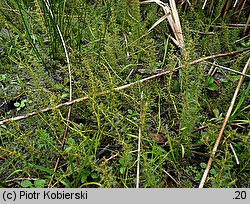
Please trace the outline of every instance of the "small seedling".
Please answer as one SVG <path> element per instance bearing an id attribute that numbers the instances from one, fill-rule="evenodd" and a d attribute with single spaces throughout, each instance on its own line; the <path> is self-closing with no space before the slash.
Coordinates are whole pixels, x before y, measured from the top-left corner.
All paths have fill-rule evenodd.
<path id="1" fill-rule="evenodd" d="M 15 102 L 14 105 L 17 109 L 17 111 L 19 111 L 25 107 L 26 106 L 28 106 L 26 105 L 32 103 L 32 101 L 28 99 L 25 99 L 20 102 Z"/>

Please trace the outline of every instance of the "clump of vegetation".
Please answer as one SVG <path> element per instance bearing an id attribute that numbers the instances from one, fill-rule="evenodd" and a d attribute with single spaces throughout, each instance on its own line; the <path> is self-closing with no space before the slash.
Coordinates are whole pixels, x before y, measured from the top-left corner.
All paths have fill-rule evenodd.
<path id="1" fill-rule="evenodd" d="M 139 152 L 139 187 L 198 187 L 210 156 L 244 67 L 249 58 L 249 4 L 239 0 L 234 8 L 233 1 L 215 1 L 203 5 L 201 1 L 178 1 L 175 11 L 173 1 L 164 1 L 159 5 L 151 1 L 126 0 L 94 1 L 37 0 L 27 1 L 3 0 L 0 4 L 0 177 L 0 187 L 135 187 L 137 180 L 137 164 Z M 250 121 L 249 109 L 250 99 L 249 70 L 247 70 L 222 138 L 205 183 L 206 187 L 249 187 Z M 172 18 L 169 17 L 166 9 L 170 9 Z M 138 137 L 142 138 L 138 151 Z"/>

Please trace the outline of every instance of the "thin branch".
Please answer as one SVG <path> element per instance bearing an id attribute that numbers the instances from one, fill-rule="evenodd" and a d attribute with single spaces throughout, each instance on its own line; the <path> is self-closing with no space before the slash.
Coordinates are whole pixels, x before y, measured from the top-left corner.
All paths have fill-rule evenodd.
<path id="1" fill-rule="evenodd" d="M 234 155 L 236 161 L 236 165 L 237 163 L 239 166 L 240 163 L 236 153 L 234 149 L 232 144 L 230 142 L 230 147 Z"/>
<path id="2" fill-rule="evenodd" d="M 44 113 L 51 111 L 55 109 L 58 109 L 65 106 L 69 106 L 86 100 L 90 98 L 89 96 L 85 96 L 85 97 L 74 99 L 74 100 L 63 103 L 51 108 L 51 107 L 46 108 L 39 111 L 33 112 L 23 115 L 12 118 L 10 118 L 0 121 L 0 126 L 12 121 L 17 121 L 32 117 L 39 114 Z M 97 93 L 96 96 L 100 96 L 108 94 L 112 92 L 120 91 L 121 90 L 132 87 L 140 83 L 145 83 L 143 82 L 149 81 L 153 79 L 158 78 L 165 75 L 171 73 L 169 72 L 180 70 L 184 66 L 180 66 L 170 71 L 170 70 L 165 71 L 151 76 L 122 86 L 115 88 L 112 90 L 108 90 L 101 92 Z M 247 52 L 250 50 L 250 48 L 246 48 L 246 49 L 234 51 L 233 52 L 225 53 L 218 54 L 205 57 L 195 60 L 189 63 L 189 65 L 194 65 L 210 59 L 234 55 L 242 53 Z"/>
<path id="3" fill-rule="evenodd" d="M 246 35 L 248 36 L 245 36 L 235 41 L 235 43 L 237 43 L 246 39 L 250 37 L 250 35 Z"/>
<path id="4" fill-rule="evenodd" d="M 198 59 L 199 60 L 195 60 L 189 64 L 191 64 L 191 65 L 199 63 L 203 61 L 205 61 L 209 59 L 213 59 L 223 57 L 234 55 L 249 51 L 250 49 L 250 47 L 246 48 L 242 50 L 239 50 L 226 53 L 217 54 L 213 55 Z"/>
<path id="5" fill-rule="evenodd" d="M 207 1 L 208 0 L 205 0 L 204 5 L 203 3 L 202 9 L 204 9 L 206 5 Z"/>
<path id="6" fill-rule="evenodd" d="M 245 35 L 247 31 L 249 26 L 250 26 L 250 15 L 249 13 L 248 19 L 246 23 L 246 25 L 244 29 L 244 33 Z"/>
<path id="7" fill-rule="evenodd" d="M 164 169 L 161 170 L 168 175 L 176 184 L 178 186 L 180 186 L 180 183 L 177 181 L 176 180 L 173 176 L 169 175 L 171 174 L 169 173 Z"/>
<path id="8" fill-rule="evenodd" d="M 250 78 L 250 75 L 246 74 L 243 73 L 230 68 L 217 64 L 216 63 L 206 62 L 207 63 L 208 63 L 217 67 L 219 67 L 225 70 L 236 73 L 243 76 Z"/>
<path id="9" fill-rule="evenodd" d="M 219 133 L 213 149 L 205 170 L 202 178 L 200 182 L 199 188 L 203 188 L 204 185 L 208 174 L 211 167 L 212 162 L 218 147 L 221 140 L 222 136 L 223 133 L 227 123 L 232 111 L 237 95 L 244 78 L 244 76 L 241 76 L 237 86 L 231 102 L 227 113 L 226 115 L 220 131 Z M 247 69 L 250 64 L 250 58 L 249 58 L 242 72 L 244 74 L 245 74 Z"/>
<path id="10" fill-rule="evenodd" d="M 12 10 L 15 14 L 20 15 L 17 11 L 18 10 L 13 9 L 8 3 L 6 0 L 4 0 L 4 4 L 5 3 L 11 12 Z"/>
<path id="11" fill-rule="evenodd" d="M 204 32 L 196 30 L 191 30 L 189 31 L 195 32 L 202 35 L 214 35 L 216 33 L 212 32 Z"/>
<path id="12" fill-rule="evenodd" d="M 6 104 L 7 104 L 7 102 L 5 98 L 2 100 L 4 100 L 2 104 L 1 103 L 0 108 Z M 4 90 L 4 86 L 3 85 L 1 82 L 2 90 Z M 6 96 L 8 94 L 4 91 L 4 95 Z"/>
<path id="13" fill-rule="evenodd" d="M 136 184 L 136 188 L 139 188 L 139 184 L 140 172 L 140 158 L 141 146 L 140 148 L 141 142 L 142 131 L 143 115 L 143 90 L 141 94 L 140 115 L 140 119 L 138 138 L 138 147 L 137 162 L 137 171 Z"/>
<path id="14" fill-rule="evenodd" d="M 233 6 L 234 7 L 236 7 L 236 5 L 238 2 L 238 0 L 236 0 Z"/>
<path id="15" fill-rule="evenodd" d="M 15 178 L 13 179 L 4 181 L 7 183 L 13 182 L 26 180 L 31 181 L 35 181 L 40 179 L 37 178 Z"/>
<path id="16" fill-rule="evenodd" d="M 248 24 L 226 24 L 228 25 L 224 25 L 228 28 L 241 28 L 250 27 L 250 25 Z M 221 27 L 223 26 L 219 24 L 215 25 L 212 25 L 212 26 L 220 28 Z"/>

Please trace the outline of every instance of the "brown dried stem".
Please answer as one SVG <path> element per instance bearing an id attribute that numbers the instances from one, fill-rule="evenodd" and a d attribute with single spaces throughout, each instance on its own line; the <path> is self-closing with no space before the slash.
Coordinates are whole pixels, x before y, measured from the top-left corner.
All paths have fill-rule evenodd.
<path id="1" fill-rule="evenodd" d="M 218 147 L 220 142 L 225 128 L 232 111 L 237 95 L 244 78 L 243 74 L 240 78 L 240 79 L 237 86 L 231 102 L 227 113 L 226 115 L 220 131 L 219 133 L 210 157 L 208 161 L 207 165 L 200 183 L 199 188 L 203 188 L 204 185 L 208 174 L 211 167 L 212 162 Z M 242 72 L 244 75 L 246 72 L 247 68 L 250 64 L 250 58 L 249 58 Z"/>
<path id="2" fill-rule="evenodd" d="M 170 6 L 166 3 L 163 2 L 159 0 L 147 0 L 140 2 L 140 4 L 151 3 L 155 3 L 162 7 L 163 11 L 164 11 L 165 15 L 161 17 L 158 21 L 157 20 L 149 30 L 150 31 L 159 24 L 166 19 L 167 19 L 172 30 L 174 34 L 175 38 L 174 39 L 171 35 L 170 37 L 177 46 L 183 49 L 184 47 L 184 40 L 183 36 L 180 22 L 178 12 L 176 7 L 175 0 L 170 0 Z"/>
<path id="3" fill-rule="evenodd" d="M 68 102 L 62 103 L 56 106 L 51 108 L 51 107 L 46 108 L 39 111 L 33 112 L 23 115 L 12 118 L 10 118 L 0 121 L 0 126 L 12 121 L 17 121 L 32 117 L 39 114 L 44 113 L 66 106 L 70 106 L 76 103 L 78 103 L 86 100 L 90 98 L 89 96 L 85 96 L 85 97 L 78 98 Z M 169 70 L 162 72 L 143 79 L 118 87 L 117 87 L 112 90 L 108 90 L 101 92 L 97 93 L 96 96 L 100 96 L 105 95 L 109 93 L 119 91 L 124 89 L 129 88 L 140 83 L 143 83 L 162 76 L 172 72 Z M 247 49 L 239 50 L 235 51 L 226 53 L 222 53 L 201 58 L 193 61 L 188 64 L 190 65 L 194 65 L 207 60 L 222 57 L 234 55 L 246 52 L 249 52 L 250 48 L 245 48 Z M 179 66 L 179 67 L 173 69 L 172 71 L 176 71 L 182 68 L 183 68 L 183 66 Z"/>

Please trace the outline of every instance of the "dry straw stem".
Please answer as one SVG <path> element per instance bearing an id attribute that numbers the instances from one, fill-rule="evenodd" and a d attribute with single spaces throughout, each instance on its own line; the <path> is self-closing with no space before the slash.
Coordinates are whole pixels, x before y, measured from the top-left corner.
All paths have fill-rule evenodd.
<path id="1" fill-rule="evenodd" d="M 236 0 L 233 6 L 234 7 L 235 7 L 238 1 L 239 0 Z"/>
<path id="2" fill-rule="evenodd" d="M 208 0 L 205 0 L 204 5 L 203 3 L 202 9 L 204 9 L 206 5 L 207 1 Z"/>
<path id="3" fill-rule="evenodd" d="M 221 65 L 214 63 L 212 63 L 207 61 L 205 62 L 214 66 L 218 67 L 231 72 L 236 73 L 243 76 L 250 78 L 250 75 L 246 74 L 243 73 L 235 70 Z"/>
<path id="4" fill-rule="evenodd" d="M 159 24 L 166 19 L 167 19 L 172 30 L 175 36 L 175 38 L 174 38 L 170 36 L 173 41 L 178 47 L 183 48 L 184 48 L 184 38 L 183 38 L 181 26 L 178 13 L 176 6 L 175 0 L 170 0 L 170 6 L 166 3 L 163 2 L 159 0 L 148 0 L 140 2 L 140 4 L 151 3 L 155 3 L 162 7 L 162 8 L 164 11 L 165 15 L 163 16 L 155 23 L 153 25 L 149 30 L 149 33 L 155 27 Z"/>
<path id="5" fill-rule="evenodd" d="M 58 25 L 56 23 L 56 28 L 60 37 L 60 39 L 62 43 L 66 58 L 68 70 L 69 78 L 69 101 L 72 101 L 72 78 L 70 62 L 68 53 L 65 42 L 60 29 Z M 68 132 L 70 118 L 72 109 L 72 105 L 69 105 L 68 110 L 67 121 L 66 126 L 62 140 L 61 145 L 61 151 L 63 151 L 67 136 Z M 44 1 L 44 2 L 49 12 L 52 19 L 55 20 L 52 10 L 50 9 L 50 5 L 48 0 Z M 60 157 L 58 157 L 54 168 L 54 172 L 56 172 L 58 168 L 60 160 Z M 48 186 L 51 186 L 52 183 L 54 178 L 54 174 L 53 174 L 50 181 Z"/>
<path id="6" fill-rule="evenodd" d="M 237 5 L 239 5 L 236 10 L 237 11 L 239 12 L 238 15 L 237 19 L 238 18 L 239 19 L 241 15 L 242 11 L 244 11 L 245 5 L 246 7 L 246 2 L 250 0 L 243 0 Z"/>
<path id="7" fill-rule="evenodd" d="M 249 28 L 250 26 L 250 24 L 234 24 L 230 23 L 232 24 L 226 24 L 225 26 L 228 28 L 247 28 L 245 27 Z M 223 26 L 220 24 L 218 24 L 213 26 L 220 28 Z"/>
<path id="8" fill-rule="evenodd" d="M 248 35 L 243 37 L 235 41 L 235 43 L 237 43 L 241 41 L 246 40 L 248 38 L 250 38 L 250 34 Z"/>
<path id="9" fill-rule="evenodd" d="M 180 184 L 177 180 L 176 182 L 176 179 L 172 176 L 164 169 L 161 170 L 168 175 L 175 183 L 177 186 L 180 186 Z"/>
<path id="10" fill-rule="evenodd" d="M 250 25 L 250 13 L 249 16 L 244 29 L 244 34 L 246 34 L 248 29 Z"/>
<path id="11" fill-rule="evenodd" d="M 236 153 L 234 149 L 232 144 L 231 143 L 229 144 L 232 151 L 234 155 L 236 161 L 236 165 L 237 163 L 239 166 L 240 163 Z"/>
<path id="12" fill-rule="evenodd" d="M 13 9 L 8 3 L 6 0 L 3 0 L 6 5 L 8 8 L 9 9 L 4 8 L 0 8 L 2 9 L 9 10 L 13 12 L 17 15 L 21 15 L 20 14 L 18 11 L 18 10 Z"/>
<path id="13" fill-rule="evenodd" d="M 137 171 L 136 184 L 136 188 L 139 188 L 140 174 L 140 161 L 141 145 L 142 130 L 143 116 L 143 90 L 141 93 L 140 111 L 140 122 L 139 126 L 138 141 L 138 147 L 137 162 Z"/>
<path id="14" fill-rule="evenodd" d="M 223 123 L 221 129 L 219 133 L 210 157 L 208 161 L 207 165 L 202 178 L 200 182 L 199 188 L 203 188 L 204 185 L 208 174 L 211 167 L 212 162 L 218 147 L 221 140 L 222 136 L 223 133 L 227 123 L 232 111 L 237 95 L 244 78 L 244 76 L 241 76 L 232 99 L 228 110 Z M 250 64 L 250 58 L 249 58 L 242 72 L 244 74 L 245 74 L 247 69 Z"/>
<path id="15" fill-rule="evenodd" d="M 176 6 L 175 0 L 170 0 L 170 6 L 172 13 L 174 24 L 174 29 L 175 27 L 174 34 L 175 34 L 177 39 L 180 44 L 180 47 L 183 48 L 184 44 L 184 38 L 183 40 L 182 30 L 179 17 L 178 12 Z"/>
<path id="16" fill-rule="evenodd" d="M 76 103 L 78 103 L 89 99 L 90 97 L 89 96 L 85 96 L 85 97 L 74 99 L 74 100 L 63 103 L 51 108 L 51 107 L 46 108 L 39 111 L 33 112 L 23 115 L 12 118 L 7 119 L 0 121 L 0 126 L 12 121 L 17 121 L 32 117 L 39 114 L 48 112 L 65 106 L 70 106 Z M 183 65 L 178 67 L 177 67 L 172 70 L 168 70 L 151 76 L 122 86 L 114 88 L 113 90 L 108 90 L 101 92 L 95 94 L 95 96 L 100 96 L 108 94 L 112 92 L 116 92 L 122 90 L 132 87 L 140 83 L 143 83 L 165 75 L 170 73 L 170 72 L 179 70 L 184 67 Z M 222 53 L 213 55 L 201 58 L 193 61 L 188 64 L 190 65 L 194 65 L 205 61 L 211 59 L 234 55 L 246 52 L 249 52 L 250 48 L 250 47 L 242 50 L 232 51 L 234 52 Z"/>

